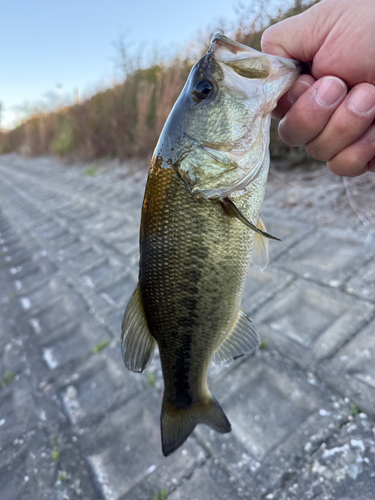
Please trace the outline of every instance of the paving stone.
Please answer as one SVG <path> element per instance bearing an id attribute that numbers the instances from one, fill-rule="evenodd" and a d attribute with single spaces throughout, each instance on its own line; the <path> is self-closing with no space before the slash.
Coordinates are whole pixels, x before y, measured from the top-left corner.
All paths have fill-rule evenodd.
<path id="1" fill-rule="evenodd" d="M 122 307 L 118 308 L 113 309 L 107 313 L 104 317 L 106 325 L 109 327 L 116 337 L 120 338 L 122 320 L 124 315 L 125 309 Z"/>
<path id="2" fill-rule="evenodd" d="M 126 256 L 132 256 L 133 260 L 137 262 L 139 261 L 139 226 L 130 237 L 121 239 L 121 237 L 116 238 L 111 242 L 112 246 L 113 246 Z"/>
<path id="3" fill-rule="evenodd" d="M 32 388 L 30 380 L 24 373 L 16 376 L 13 380 L 8 383 L 2 383 L 3 387 L 0 391 L 0 451 L 8 446 L 17 438 L 21 437 L 27 431 L 36 427 L 38 420 L 38 414 L 32 394 Z"/>
<path id="4" fill-rule="evenodd" d="M 103 260 L 93 266 L 82 273 L 82 278 L 88 287 L 94 288 L 93 287 L 111 280 L 122 270 L 120 261 L 116 259 L 110 258 L 104 258 Z"/>
<path id="5" fill-rule="evenodd" d="M 127 239 L 139 233 L 140 222 L 140 218 L 135 219 L 128 217 L 128 219 L 124 220 L 107 233 L 109 241 L 116 240 L 116 239 L 120 240 Z"/>
<path id="6" fill-rule="evenodd" d="M 9 339 L 3 338 L 2 331 L 3 324 L 0 319 L 0 389 L 4 385 L 2 381 L 6 376 L 7 371 L 13 374 L 18 374 L 27 369 L 26 354 L 25 356 L 23 343 L 20 339 L 13 337 Z"/>
<path id="7" fill-rule="evenodd" d="M 52 498 L 63 499 L 61 488 L 55 486 L 58 467 L 57 463 L 51 459 L 51 448 L 48 441 L 48 437 L 44 431 L 34 432 L 34 433 L 26 439 L 21 439 L 13 446 L 17 449 L 12 453 L 4 454 L 0 454 L 0 473 L 1 495 L 2 500 L 49 500 Z"/>
<path id="8" fill-rule="evenodd" d="M 138 280 L 134 273 L 130 272 L 120 279 L 107 286 L 97 290 L 97 295 L 93 297 L 93 302 L 99 311 L 106 311 L 115 306 L 118 307 L 125 307 L 132 295 L 137 285 Z"/>
<path id="9" fill-rule="evenodd" d="M 0 379 L 10 369 L 17 377 L 0 391 L 0 413 L 5 411 L 21 435 L 8 442 L 8 433 L 1 434 L 8 443 L 0 453 L 0 497 L 8 499 L 88 499 L 154 500 L 169 491 L 169 498 L 251 498 L 255 500 L 288 500 L 305 500 L 305 493 L 318 478 L 326 489 L 316 491 L 318 499 L 341 500 L 343 495 L 356 499 L 355 482 L 362 500 L 369 500 L 365 487 L 375 468 L 373 458 L 362 453 L 363 462 L 341 462 L 347 474 L 340 484 L 328 484 L 319 465 L 316 474 L 311 468 L 320 449 L 333 449 L 350 444 L 348 453 L 335 452 L 332 457 L 361 459 L 351 442 L 341 444 L 335 432 L 359 410 L 352 403 L 369 412 L 370 428 L 375 428 L 371 325 L 374 310 L 370 219 L 364 228 L 347 200 L 346 185 L 326 169 L 309 169 L 308 165 L 291 170 L 272 170 L 265 203 L 264 218 L 268 231 L 282 238 L 282 242 L 270 242 L 271 264 L 263 274 L 250 268 L 243 304 L 272 351 L 265 349 L 246 359 L 241 358 L 228 367 L 212 365 L 209 370 L 209 383 L 233 423 L 233 433 L 221 436 L 201 424 L 183 446 L 167 459 L 162 456 L 159 421 L 163 383 L 158 351 L 143 374 L 132 374 L 122 364 L 119 342 L 122 313 L 137 283 L 139 255 L 139 222 L 147 169 L 138 164 L 94 163 L 99 176 L 87 177 L 84 165 L 65 165 L 53 158 L 22 159 L 16 155 L 0 156 Z M 38 448 L 46 450 L 50 462 L 54 442 L 59 444 L 59 458 L 51 464 L 38 456 Z M 372 176 L 365 178 L 366 206 L 371 208 Z M 367 451 L 368 435 L 351 431 L 355 441 L 363 441 Z M 35 455 L 44 472 L 30 473 Z M 317 457 L 320 466 L 335 471 L 335 466 Z M 356 185 L 356 199 L 363 200 L 362 187 Z M 356 482 L 347 481 L 359 463 Z M 20 383 L 30 382 L 18 394 L 14 392 Z M 292 361 L 272 355 L 278 350 Z M 293 363 L 310 371 L 302 374 Z M 317 381 L 328 382 L 330 390 Z M 0 424 L 0 434 L 8 423 Z"/>
<path id="10" fill-rule="evenodd" d="M 298 280 L 278 294 L 276 298 L 268 303 L 257 313 L 252 318 L 262 338 L 266 340 L 269 346 L 276 349 L 302 366 L 311 369 L 318 363 L 332 355 L 349 339 L 366 324 L 375 312 L 373 305 L 356 299 L 337 290 L 304 281 Z"/>
<path id="11" fill-rule="evenodd" d="M 30 260 L 35 261 L 40 257 L 40 247 L 37 247 L 37 251 L 35 253 L 31 253 L 29 248 L 26 252 L 24 248 L 21 248 L 21 243 L 17 240 L 17 246 L 13 248 L 9 248 L 9 246 L 1 248 L 1 251 L 6 253 L 8 257 L 7 260 L 12 267 L 17 267 L 22 266 L 26 263 L 30 261 Z"/>
<path id="12" fill-rule="evenodd" d="M 243 297 L 241 305 L 245 312 L 251 314 L 257 310 L 261 305 L 283 289 L 294 279 L 293 275 L 277 268 L 271 264 L 262 272 L 257 268 L 250 265 L 247 275 Z"/>
<path id="13" fill-rule="evenodd" d="M 173 456 L 165 458 L 161 452 L 160 423 L 160 416 L 161 398 L 156 396 L 155 391 L 149 390 L 134 398 L 105 418 L 95 429 L 95 440 L 91 428 L 84 429 L 84 433 L 80 436 L 81 446 L 91 466 L 96 479 L 101 486 L 102 495 L 107 500 L 116 500 L 122 498 L 137 498 L 137 496 L 126 496 L 137 485 L 144 482 L 150 495 L 142 498 L 150 498 L 153 493 L 160 488 L 160 480 L 163 476 L 163 485 L 166 489 L 182 480 L 187 475 L 203 460 L 204 453 L 191 437 Z"/>
<path id="14" fill-rule="evenodd" d="M 261 352 L 245 361 L 214 385 L 212 392 L 219 401 L 232 424 L 232 433 L 221 435 L 204 426 L 198 426 L 195 432 L 199 439 L 220 464 L 243 494 L 254 499 L 260 498 L 272 488 L 281 484 L 285 473 L 296 470 L 300 462 L 310 455 L 320 444 L 334 433 L 350 413 L 350 406 L 317 383 L 313 377 L 309 379 L 290 364 L 275 359 L 267 353 Z"/>
<path id="15" fill-rule="evenodd" d="M 347 284 L 346 287 L 347 292 L 357 295 L 371 301 L 375 301 L 375 260 L 371 260 L 368 264 L 359 270 Z"/>
<path id="16" fill-rule="evenodd" d="M 229 499 L 234 500 L 239 498 L 235 489 L 229 480 L 228 476 L 221 470 L 212 463 L 208 463 L 197 469 L 193 474 L 191 478 L 185 482 L 181 487 L 168 496 L 168 500 L 183 500 L 187 499 L 192 500 L 227 500 Z"/>
<path id="17" fill-rule="evenodd" d="M 22 286 L 22 291 L 26 293 L 31 290 L 39 286 L 51 276 L 57 269 L 55 265 L 49 259 L 41 259 L 34 263 L 31 259 L 23 265 L 9 268 L 9 272 L 15 281 L 20 282 Z"/>
<path id="18" fill-rule="evenodd" d="M 120 500 L 141 500 L 148 499 L 153 500 L 165 496 L 165 491 L 170 492 L 178 488 L 180 484 L 184 484 L 186 477 L 190 477 L 193 472 L 206 458 L 202 449 L 190 442 L 186 446 L 177 452 L 175 461 L 165 459 L 154 468 L 155 464 L 149 468 L 148 474 L 144 477 L 127 493 Z M 218 480 L 220 485 L 220 480 L 224 483 L 222 479 L 223 474 L 220 473 L 215 476 Z"/>
<path id="19" fill-rule="evenodd" d="M 73 203 L 68 209 L 63 212 L 66 216 L 73 218 L 75 220 L 83 221 L 87 221 L 97 216 L 97 207 L 89 205 L 85 203 Z M 60 213 L 62 210 L 60 208 Z"/>
<path id="20" fill-rule="evenodd" d="M 104 232 L 104 228 L 108 223 L 108 214 L 101 211 L 97 210 L 95 216 L 91 218 L 86 218 L 85 223 L 85 230 L 87 230 L 91 232 L 99 233 Z"/>
<path id="21" fill-rule="evenodd" d="M 100 252 L 97 248 L 87 248 L 81 252 L 74 255 L 68 259 L 64 261 L 65 267 L 72 272 L 77 271 L 81 272 L 84 268 L 90 268 L 101 260 L 102 256 Z"/>
<path id="22" fill-rule="evenodd" d="M 77 235 L 74 233 L 66 229 L 64 229 L 60 234 L 48 242 L 50 247 L 51 248 L 55 250 L 62 249 L 73 244 L 77 241 Z"/>
<path id="23" fill-rule="evenodd" d="M 24 286 L 21 280 L 16 282 L 16 287 L 19 291 L 19 295 L 18 300 L 20 301 L 22 308 L 26 311 L 35 307 L 42 307 L 53 298 L 60 294 L 68 295 L 71 291 L 59 276 L 55 275 L 52 278 L 41 284 L 36 283 L 37 286 L 28 292 L 24 290 Z"/>
<path id="24" fill-rule="evenodd" d="M 70 241 L 68 241 L 66 245 L 58 245 L 56 252 L 57 259 L 59 262 L 68 263 L 73 257 L 87 249 L 87 244 L 81 240 L 79 236 L 77 236 Z"/>
<path id="25" fill-rule="evenodd" d="M 22 342 L 15 334 L 15 320 L 9 313 L 10 302 L 17 300 L 15 292 L 9 292 L 8 297 L 4 298 L 0 297 L 0 393 L 2 387 L 4 384 L 4 379 L 9 380 L 9 372 L 12 374 L 19 374 L 27 369 L 26 357 L 24 351 L 24 347 Z M 0 282 L 4 288 L 10 289 L 10 280 L 7 272 L 0 270 Z"/>
<path id="26" fill-rule="evenodd" d="M 338 287 L 347 281 L 361 265 L 365 263 L 371 253 L 363 238 L 355 237 L 344 231 L 328 229 L 320 229 L 305 238 L 305 239 L 282 256 L 279 261 L 282 265 L 293 272 L 297 273 L 301 276 L 325 283 L 333 287 Z"/>
<path id="27" fill-rule="evenodd" d="M 332 440 L 326 443 L 312 456 L 307 466 L 285 485 L 283 492 L 278 491 L 266 496 L 267 500 L 298 500 L 302 498 L 308 500 L 374 500 L 375 471 L 373 465 L 375 461 L 375 432 L 374 423 L 369 420 L 365 414 L 361 414 L 344 426 Z"/>
<path id="28" fill-rule="evenodd" d="M 334 389 L 348 397 L 366 412 L 375 417 L 375 342 L 374 337 L 375 325 L 375 321 L 372 322 L 336 353 L 331 359 L 326 361 L 321 367 L 319 373 L 327 382 Z"/>
<path id="29" fill-rule="evenodd" d="M 67 232 L 65 228 L 61 226 L 59 226 L 54 220 L 53 223 L 47 225 L 35 231 L 42 239 L 47 240 L 54 240 L 57 238 L 63 238 L 66 236 Z"/>
<path id="30" fill-rule="evenodd" d="M 69 499 L 94 500 L 99 500 L 99 495 L 90 484 L 88 474 L 84 463 L 78 459 L 69 447 L 65 450 L 61 450 L 56 441 L 56 436 L 49 434 L 44 425 L 40 425 L 37 429 L 29 432 L 21 438 L 15 440 L 12 447 L 0 453 L 0 474 L 1 500 L 65 500 Z"/>
<path id="31" fill-rule="evenodd" d="M 30 330 L 30 325 L 35 333 L 43 338 L 46 338 L 54 333 L 59 328 L 70 321 L 80 317 L 85 306 L 84 301 L 71 290 L 69 294 L 59 296 L 50 301 L 46 306 L 39 310 L 31 310 L 28 315 L 28 316 L 19 323 L 19 331 L 26 330 Z"/>
<path id="32" fill-rule="evenodd" d="M 106 218 L 101 226 L 101 230 L 106 236 L 112 233 L 116 233 L 124 228 L 133 222 L 132 218 L 128 216 L 128 214 L 118 210 L 112 209 L 109 217 Z"/>
<path id="33" fill-rule="evenodd" d="M 275 216 L 274 212 L 265 211 L 263 219 L 266 224 L 267 232 L 281 239 L 281 241 L 270 240 L 269 245 L 270 261 L 271 263 L 292 246 L 298 242 L 306 238 L 307 235 L 312 232 L 313 226 L 305 224 L 295 220 L 287 220 L 278 214 Z"/>
<path id="34" fill-rule="evenodd" d="M 46 235 L 52 231 L 52 232 L 56 229 L 60 229 L 60 227 L 56 225 L 55 221 L 52 217 L 46 216 L 43 219 L 33 224 L 32 227 L 33 232 L 37 234 L 38 236 L 43 238 L 45 233 Z"/>
<path id="35" fill-rule="evenodd" d="M 60 378 L 61 394 L 65 409 L 73 425 L 83 426 L 97 420 L 108 413 L 110 409 L 123 403 L 149 386 L 145 374 L 136 374 L 126 369 L 122 360 L 119 342 L 115 342 L 100 353 L 94 355 L 81 366 L 76 369 L 74 373 Z"/>
<path id="36" fill-rule="evenodd" d="M 90 213 L 94 214 L 95 210 L 94 206 L 93 208 L 88 207 L 86 204 L 82 205 L 80 201 L 73 200 L 75 201 L 69 201 L 59 207 L 57 213 L 61 216 L 71 219 L 71 218 L 75 220 L 77 218 L 76 215 L 79 209 L 80 206 L 81 208 L 86 210 L 90 208 L 90 212 Z M 80 219 L 83 220 L 83 218 Z"/>
<path id="37" fill-rule="evenodd" d="M 42 349 L 43 359 L 51 371 L 58 367 L 62 367 L 67 363 L 78 360 L 83 357 L 88 355 L 99 344 L 110 338 L 107 330 L 102 327 L 89 317 L 85 317 L 85 319 L 69 323 L 46 337 L 40 337 L 38 344 Z"/>

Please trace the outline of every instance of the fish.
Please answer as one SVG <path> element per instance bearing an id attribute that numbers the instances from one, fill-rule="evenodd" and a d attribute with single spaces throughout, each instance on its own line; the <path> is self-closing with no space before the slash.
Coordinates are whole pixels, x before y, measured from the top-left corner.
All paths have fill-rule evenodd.
<path id="1" fill-rule="evenodd" d="M 280 96 L 288 90 L 300 72 L 299 62 L 265 54 L 227 38 L 222 32 L 216 32 L 205 55 L 195 64 L 164 126 L 152 158 L 143 202 L 140 232 L 139 282 L 126 309 L 122 323 L 121 348 L 126 368 L 141 373 L 151 362 L 156 346 L 159 350 L 164 382 L 164 391 L 161 414 L 162 453 L 167 456 L 181 446 L 199 423 L 206 424 L 219 433 L 231 432 L 231 425 L 220 405 L 208 388 L 207 373 L 210 361 L 225 364 L 254 351 L 260 345 L 260 338 L 252 322 L 240 307 L 249 262 L 263 270 L 268 263 L 268 240 L 276 238 L 268 234 L 260 216 L 269 167 L 269 134 L 271 114 Z"/>

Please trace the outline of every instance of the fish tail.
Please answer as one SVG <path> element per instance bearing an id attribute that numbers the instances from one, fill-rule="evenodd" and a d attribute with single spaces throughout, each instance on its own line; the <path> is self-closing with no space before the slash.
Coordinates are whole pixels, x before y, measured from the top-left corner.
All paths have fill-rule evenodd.
<path id="1" fill-rule="evenodd" d="M 203 423 L 209 426 L 216 431 L 222 433 L 227 433 L 231 431 L 231 425 L 220 405 L 215 398 L 210 395 L 208 402 L 200 402 L 184 408 L 179 408 L 167 402 L 164 397 L 162 408 L 161 419 L 162 451 L 165 457 L 174 452 L 177 448 L 183 444 L 198 423 Z"/>

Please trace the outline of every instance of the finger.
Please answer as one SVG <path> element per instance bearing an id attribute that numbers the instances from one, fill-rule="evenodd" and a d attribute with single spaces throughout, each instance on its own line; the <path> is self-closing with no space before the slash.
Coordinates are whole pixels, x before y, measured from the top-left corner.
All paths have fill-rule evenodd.
<path id="1" fill-rule="evenodd" d="M 338 175 L 343 176 L 354 177 L 363 174 L 369 170 L 375 172 L 375 123 L 368 128 L 368 129 L 359 139 L 341 151 L 330 160 L 327 165 L 332 172 Z"/>
<path id="2" fill-rule="evenodd" d="M 284 57 L 297 59 L 306 62 L 311 62 L 322 45 L 336 22 L 341 10 L 345 10 L 345 6 L 338 4 L 334 10 L 324 2 L 312 7 L 300 14 L 286 19 L 266 29 L 263 34 L 261 41 L 261 47 L 263 52 Z"/>
<path id="3" fill-rule="evenodd" d="M 272 113 L 272 117 L 278 119 L 283 118 L 287 112 L 296 101 L 300 98 L 302 94 L 306 92 L 311 85 L 316 81 L 311 75 L 304 74 L 299 77 L 293 85 L 279 100 L 277 106 Z"/>
<path id="4" fill-rule="evenodd" d="M 328 161 L 341 151 L 359 138 L 369 127 L 375 118 L 375 86 L 366 83 L 364 84 L 359 84 L 350 91 L 346 98 L 336 110 L 322 132 L 313 140 L 306 145 L 306 151 L 317 160 Z"/>
<path id="5" fill-rule="evenodd" d="M 347 90 L 346 84 L 338 78 L 333 76 L 327 76 L 315 82 L 295 103 L 286 114 L 279 124 L 279 134 L 282 140 L 287 144 L 291 146 L 305 145 L 317 137 L 323 130 L 334 112 L 346 96 Z"/>

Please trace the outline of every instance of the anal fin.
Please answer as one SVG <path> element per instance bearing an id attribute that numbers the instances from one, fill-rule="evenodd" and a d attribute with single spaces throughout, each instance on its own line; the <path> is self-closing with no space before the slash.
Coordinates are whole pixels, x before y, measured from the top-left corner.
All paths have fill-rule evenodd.
<path id="1" fill-rule="evenodd" d="M 125 312 L 122 324 L 121 346 L 124 363 L 129 370 L 136 372 L 142 372 L 150 363 L 152 359 L 156 345 L 156 341 L 150 331 L 147 322 L 140 292 L 138 285 L 132 296 Z"/>
<path id="2" fill-rule="evenodd" d="M 214 353 L 212 359 L 217 364 L 227 364 L 241 356 L 251 353 L 259 347 L 260 343 L 260 338 L 251 320 L 245 314 L 241 308 L 240 310 L 235 323 L 230 333 L 229 334 L 220 346 Z"/>

